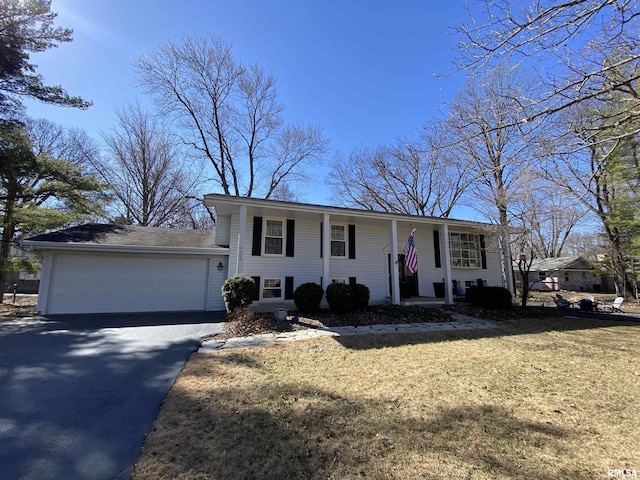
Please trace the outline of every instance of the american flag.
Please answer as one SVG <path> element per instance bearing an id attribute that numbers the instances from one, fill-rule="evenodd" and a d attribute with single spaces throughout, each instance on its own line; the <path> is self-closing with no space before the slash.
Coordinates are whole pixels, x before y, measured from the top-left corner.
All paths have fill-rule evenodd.
<path id="1" fill-rule="evenodd" d="M 409 236 L 404 248 L 405 260 L 405 265 L 408 271 L 413 274 L 417 271 L 417 259 L 414 238 L 415 229 Z"/>

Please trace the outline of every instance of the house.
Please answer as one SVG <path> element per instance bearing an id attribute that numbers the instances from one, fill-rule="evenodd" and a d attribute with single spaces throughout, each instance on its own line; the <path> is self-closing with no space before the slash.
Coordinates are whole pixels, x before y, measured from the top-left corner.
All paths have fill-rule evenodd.
<path id="1" fill-rule="evenodd" d="M 602 291 L 602 285 L 601 276 L 596 273 L 592 265 L 581 256 L 567 256 L 532 260 L 528 279 L 531 290 L 554 291 L 564 290 L 577 291 Z M 523 281 L 518 269 L 518 265 L 514 261 L 514 270 L 516 274 L 516 286 L 520 288 Z"/>
<path id="2" fill-rule="evenodd" d="M 19 293 L 33 294 L 38 292 L 40 277 L 40 270 L 31 272 L 22 270 L 20 271 L 5 273 L 5 292 L 13 292 L 14 288 Z M 39 258 L 29 249 L 24 249 L 18 244 L 11 244 L 9 252 L 9 261 L 16 261 L 27 260 L 37 262 Z"/>
<path id="3" fill-rule="evenodd" d="M 44 257 L 38 307 L 42 314 L 151 311 L 224 310 L 221 287 L 225 279 L 240 274 L 252 277 L 257 285 L 254 303 L 263 308 L 282 306 L 293 308 L 293 291 L 303 283 L 314 282 L 326 287 L 330 282 L 361 283 L 370 288 L 372 303 L 389 302 L 395 304 L 418 297 L 444 303 L 453 303 L 452 281 L 467 285 L 476 284 L 503 285 L 502 262 L 498 249 L 498 237 L 488 224 L 457 220 L 394 214 L 298 203 L 211 194 L 205 197 L 205 204 L 216 209 L 216 232 L 89 224 L 35 237 L 23 242 L 42 252 Z M 418 261 L 417 273 L 413 274 L 404 267 L 404 244 L 413 229 Z"/>

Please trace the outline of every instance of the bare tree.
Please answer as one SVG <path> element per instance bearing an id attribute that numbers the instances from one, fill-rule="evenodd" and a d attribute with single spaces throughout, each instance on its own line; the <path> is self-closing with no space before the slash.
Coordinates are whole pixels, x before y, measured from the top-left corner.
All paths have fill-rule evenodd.
<path id="1" fill-rule="evenodd" d="M 320 160 L 328 145 L 319 128 L 297 126 L 285 127 L 282 115 L 284 107 L 277 101 L 276 80 L 257 65 L 245 66 L 234 60 L 230 45 L 213 36 L 208 38 L 186 38 L 181 44 L 169 43 L 138 60 L 136 66 L 138 84 L 153 98 L 161 113 L 174 120 L 182 142 L 190 147 L 193 157 L 207 159 L 213 167 L 216 181 L 225 194 L 271 197 L 279 184 L 286 179 L 304 180 L 303 166 Z"/>
<path id="2" fill-rule="evenodd" d="M 524 189 L 515 201 L 517 205 L 514 211 L 518 212 L 514 218 L 513 223 L 518 227 L 529 232 L 526 244 L 531 251 L 530 257 L 537 258 L 548 258 L 561 256 L 569 237 L 585 218 L 587 211 L 585 207 L 552 182 L 545 182 L 540 179 L 531 184 L 525 192 Z"/>
<path id="3" fill-rule="evenodd" d="M 523 94 L 531 89 L 527 80 L 513 69 L 502 66 L 478 77 L 471 78 L 460 92 L 451 107 L 447 123 L 451 147 L 450 156 L 468 167 L 475 175 L 466 199 L 467 203 L 495 223 L 508 228 L 510 214 L 516 205 L 515 199 L 532 184 L 535 178 L 534 167 L 538 151 L 536 146 L 541 133 L 536 131 L 537 125 L 532 124 L 525 130 L 514 124 L 514 118 L 519 112 L 519 102 Z"/>
<path id="4" fill-rule="evenodd" d="M 576 256 L 580 255 L 590 260 L 597 260 L 599 254 L 604 254 L 606 251 L 605 240 L 603 236 L 599 231 L 599 225 L 589 225 L 587 229 L 574 231 L 566 240 L 564 248 L 564 252 L 569 255 Z"/>
<path id="5" fill-rule="evenodd" d="M 32 149 L 36 155 L 41 155 L 45 154 L 59 158 L 63 158 L 75 165 L 82 168 L 88 168 L 100 156 L 100 146 L 83 129 L 77 128 L 67 129 L 46 119 L 27 119 L 26 122 L 27 131 L 32 145 Z"/>
<path id="6" fill-rule="evenodd" d="M 524 128 L 515 120 L 521 112 L 522 97 L 535 88 L 522 73 L 505 65 L 501 65 L 480 76 L 470 78 L 451 106 L 447 122 L 447 129 L 450 141 L 449 157 L 465 164 L 474 175 L 471 185 L 465 195 L 466 204 L 497 225 L 501 231 L 505 281 L 507 285 L 512 286 L 512 262 L 509 242 L 512 216 L 517 215 L 518 198 L 527 191 L 536 178 L 534 166 L 537 160 L 538 149 L 537 145 L 542 135 L 539 122 L 531 122 Z"/>
<path id="7" fill-rule="evenodd" d="M 470 16 L 469 23 L 456 29 L 461 38 L 459 67 L 465 71 L 479 72 L 496 63 L 526 64 L 530 68 L 536 70 L 544 86 L 522 102 L 527 111 L 512 119 L 513 124 L 525 124 L 533 119 L 551 116 L 570 107 L 618 93 L 630 100 L 623 107 L 619 121 L 636 127 L 625 133 L 632 135 L 640 130 L 637 120 L 640 116 L 640 92 L 637 81 L 640 77 L 640 13 L 637 0 L 566 0 L 558 2 L 551 0 L 532 1 L 527 9 L 522 7 L 522 2 L 514 0 L 482 0 L 486 21 Z"/>
<path id="8" fill-rule="evenodd" d="M 625 123 L 619 124 L 611 111 L 619 111 L 615 104 L 623 100 L 619 96 L 607 102 L 587 102 L 564 113 L 562 120 L 570 126 L 571 136 L 564 135 L 562 144 L 550 146 L 556 154 L 548 157 L 544 169 L 545 175 L 597 217 L 610 246 L 609 256 L 612 264 L 616 291 L 619 295 L 636 290 L 636 283 L 628 271 L 629 253 L 634 234 L 637 235 L 637 212 L 640 205 L 638 190 L 640 183 L 639 149 L 638 134 L 628 136 L 628 131 L 634 128 Z M 593 133 L 597 130 L 604 132 L 601 136 Z"/>
<path id="9" fill-rule="evenodd" d="M 420 140 L 401 139 L 392 144 L 371 149 L 364 148 L 352 151 L 346 161 L 340 154 L 334 158 L 328 181 L 333 187 L 335 197 L 340 204 L 374 210 L 428 216 L 448 217 L 471 180 L 465 165 L 448 161 L 440 140 L 440 126 L 435 123 L 426 128 Z"/>
<path id="10" fill-rule="evenodd" d="M 127 223 L 148 226 L 198 227 L 206 217 L 201 217 L 197 210 L 203 203 L 197 199 L 197 187 L 200 182 L 198 172 L 194 171 L 179 159 L 175 141 L 156 119 L 146 112 L 137 103 L 120 109 L 117 113 L 117 123 L 110 132 L 103 134 L 106 150 L 106 158 L 93 157 L 91 161 L 99 175 L 110 185 L 117 200 L 114 207 L 120 220 Z"/>

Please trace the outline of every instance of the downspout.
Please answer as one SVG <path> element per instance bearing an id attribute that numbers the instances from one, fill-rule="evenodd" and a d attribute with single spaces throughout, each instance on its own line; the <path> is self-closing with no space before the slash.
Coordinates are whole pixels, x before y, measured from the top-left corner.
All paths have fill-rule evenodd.
<path id="1" fill-rule="evenodd" d="M 399 275 L 397 263 L 398 261 L 397 221 L 392 219 L 391 224 L 391 259 L 390 263 L 391 285 L 391 303 L 394 305 L 401 305 L 399 282 Z"/>

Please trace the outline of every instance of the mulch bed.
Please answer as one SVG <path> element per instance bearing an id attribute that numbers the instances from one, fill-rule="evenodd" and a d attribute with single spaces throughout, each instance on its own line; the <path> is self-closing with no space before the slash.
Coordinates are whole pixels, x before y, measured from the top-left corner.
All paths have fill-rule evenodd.
<path id="1" fill-rule="evenodd" d="M 354 312 L 342 315 L 332 314 L 327 309 L 311 315 L 299 315 L 297 324 L 290 321 L 296 312 L 291 312 L 286 321 L 276 322 L 273 318 L 273 314 L 262 312 L 241 313 L 237 318 L 230 317 L 224 332 L 215 336 L 216 340 L 267 333 L 287 332 L 310 328 L 315 328 L 349 326 L 363 326 L 379 324 L 392 324 L 452 321 L 451 314 L 456 313 L 481 318 L 495 320 L 509 320 L 557 317 L 559 312 L 553 307 L 529 306 L 525 309 L 517 305 L 508 310 L 490 310 L 464 303 L 457 303 L 451 306 L 441 307 L 399 307 L 387 306 L 379 307 L 373 306 L 362 312 Z"/>

